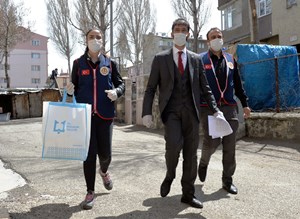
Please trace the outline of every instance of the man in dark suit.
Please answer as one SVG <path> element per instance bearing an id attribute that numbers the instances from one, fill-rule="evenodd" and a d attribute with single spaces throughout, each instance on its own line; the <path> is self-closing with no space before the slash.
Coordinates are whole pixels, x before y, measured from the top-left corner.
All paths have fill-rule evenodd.
<path id="1" fill-rule="evenodd" d="M 153 60 L 151 71 L 144 97 L 142 117 L 143 117 L 143 124 L 147 127 L 152 127 L 152 106 L 157 87 L 159 87 L 159 107 L 165 131 L 166 150 L 165 155 L 167 171 L 166 176 L 161 186 L 160 193 L 163 198 L 168 195 L 173 180 L 176 174 L 176 169 L 181 149 L 183 150 L 183 172 L 181 181 L 182 189 L 182 195 L 181 202 L 186 203 L 195 208 L 203 208 L 202 204 L 194 195 L 195 190 L 194 184 L 197 174 L 197 150 L 199 142 L 199 123 L 200 95 L 204 97 L 215 116 L 223 116 L 217 107 L 215 100 L 206 79 L 204 69 L 200 57 L 196 54 L 186 49 L 186 41 L 189 36 L 190 25 L 186 20 L 179 18 L 173 22 L 172 27 L 173 48 L 162 52 L 156 55 Z"/>

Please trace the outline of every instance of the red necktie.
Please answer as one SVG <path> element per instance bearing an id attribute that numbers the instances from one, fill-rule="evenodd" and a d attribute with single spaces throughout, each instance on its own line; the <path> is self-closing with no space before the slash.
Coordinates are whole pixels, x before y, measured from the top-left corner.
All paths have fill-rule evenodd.
<path id="1" fill-rule="evenodd" d="M 181 55 L 182 55 L 183 52 L 182 51 L 178 51 L 178 68 L 181 75 L 183 75 L 184 71 L 184 69 Z"/>

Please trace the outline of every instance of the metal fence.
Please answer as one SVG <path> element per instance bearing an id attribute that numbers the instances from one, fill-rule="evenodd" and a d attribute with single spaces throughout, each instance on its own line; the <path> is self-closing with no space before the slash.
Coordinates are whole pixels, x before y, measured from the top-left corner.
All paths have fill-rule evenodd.
<path id="1" fill-rule="evenodd" d="M 294 54 L 250 62 L 240 63 L 238 64 L 245 89 L 249 98 L 249 105 L 255 111 L 274 111 L 278 112 L 285 111 L 291 111 L 300 110 L 300 90 L 299 65 L 300 53 Z"/>

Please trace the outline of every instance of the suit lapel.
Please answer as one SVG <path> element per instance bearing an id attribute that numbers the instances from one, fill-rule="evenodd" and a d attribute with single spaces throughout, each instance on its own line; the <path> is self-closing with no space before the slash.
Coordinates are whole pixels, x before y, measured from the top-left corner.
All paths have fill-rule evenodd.
<path id="1" fill-rule="evenodd" d="M 171 77 L 172 81 L 174 81 L 174 66 L 173 55 L 173 51 L 174 50 L 170 49 L 165 58 L 166 58 L 167 65 L 169 72 L 169 73 Z"/>
<path id="2" fill-rule="evenodd" d="M 191 83 L 193 82 L 194 71 L 193 62 L 195 58 L 193 55 L 192 56 L 188 50 L 187 51 L 187 62 L 189 66 L 189 71 L 190 75 Z"/>

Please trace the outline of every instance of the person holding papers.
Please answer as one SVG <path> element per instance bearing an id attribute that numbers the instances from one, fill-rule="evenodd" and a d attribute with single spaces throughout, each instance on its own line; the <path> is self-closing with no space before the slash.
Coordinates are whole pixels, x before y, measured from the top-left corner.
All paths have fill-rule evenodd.
<path id="1" fill-rule="evenodd" d="M 203 208 L 202 204 L 194 195 L 195 190 L 194 183 L 197 176 L 197 151 L 199 142 L 200 102 L 199 96 L 202 95 L 207 102 L 212 113 L 216 116 L 222 117 L 223 113 L 217 108 L 215 100 L 206 80 L 204 68 L 199 55 L 187 50 L 186 45 L 189 35 L 190 25 L 184 18 L 178 18 L 173 22 L 171 30 L 172 30 L 173 46 L 172 48 L 156 54 L 153 60 L 150 74 L 146 90 L 144 96 L 142 118 L 143 116 L 143 124 L 149 128 L 153 125 L 152 108 L 156 92 L 159 91 L 159 107 L 162 121 L 164 125 L 165 135 L 165 149 L 166 175 L 160 187 L 160 193 L 162 197 L 166 197 L 170 191 L 172 183 L 176 176 L 176 170 L 179 160 L 180 153 L 182 150 L 183 162 L 183 171 L 181 180 L 182 190 L 181 202 L 185 203 L 196 208 Z"/>
<path id="2" fill-rule="evenodd" d="M 204 137 L 200 161 L 198 169 L 198 174 L 201 182 L 205 181 L 207 173 L 207 169 L 211 156 L 221 143 L 223 146 L 223 156 L 222 161 L 223 165 L 222 184 L 223 189 L 232 194 L 238 194 L 238 189 L 233 183 L 232 177 L 234 174 L 236 167 L 235 151 L 236 145 L 236 134 L 239 124 L 238 119 L 237 104 L 234 98 L 234 96 L 238 97 L 243 107 L 244 113 L 244 118 L 248 118 L 250 115 L 250 109 L 247 102 L 248 99 L 242 85 L 239 72 L 235 61 L 231 54 L 222 51 L 223 43 L 223 35 L 220 29 L 215 27 L 210 29 L 207 34 L 207 40 L 209 48 L 207 52 L 200 54 L 205 68 L 207 79 L 218 105 L 218 107 L 223 113 L 232 130 L 228 131 L 232 134 L 216 136 L 215 132 L 212 137 L 209 134 L 208 119 L 208 115 L 212 115 L 212 113 L 204 99 L 200 97 L 201 107 L 201 122 L 203 129 Z M 226 124 L 223 123 L 225 126 L 222 126 L 226 128 Z M 212 120 L 209 124 L 213 124 Z"/>

